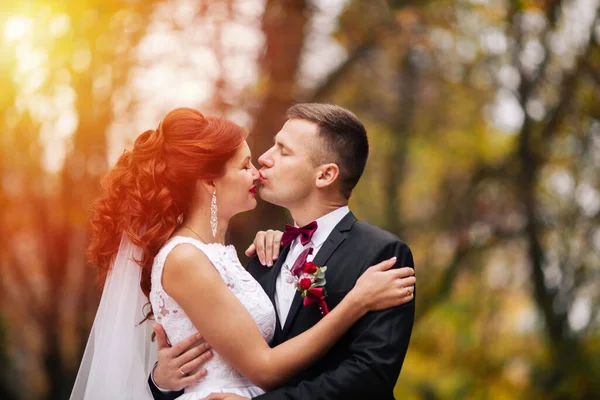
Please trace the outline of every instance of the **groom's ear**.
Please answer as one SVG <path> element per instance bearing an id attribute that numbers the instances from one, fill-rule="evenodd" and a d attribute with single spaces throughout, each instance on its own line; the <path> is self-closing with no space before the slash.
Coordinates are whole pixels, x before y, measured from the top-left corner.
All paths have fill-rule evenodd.
<path id="1" fill-rule="evenodd" d="M 316 178 L 316 184 L 318 188 L 324 188 L 331 185 L 338 179 L 339 175 L 339 167 L 334 163 L 330 163 L 328 164 L 324 164 L 319 167 Z"/>

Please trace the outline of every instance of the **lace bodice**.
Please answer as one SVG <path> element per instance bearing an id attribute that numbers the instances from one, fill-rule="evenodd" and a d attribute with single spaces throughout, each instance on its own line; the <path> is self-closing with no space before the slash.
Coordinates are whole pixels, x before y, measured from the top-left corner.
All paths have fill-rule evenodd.
<path id="1" fill-rule="evenodd" d="M 184 311 L 164 290 L 162 286 L 162 274 L 166 258 L 173 248 L 180 244 L 189 244 L 193 245 L 202 251 L 212 263 L 221 276 L 224 282 L 232 292 L 246 308 L 256 323 L 264 339 L 268 342 L 272 339 L 275 327 L 276 320 L 274 308 L 270 300 L 259 284 L 241 265 L 234 247 L 217 244 L 206 244 L 192 238 L 180 236 L 176 236 L 169 240 L 158 253 L 154 261 L 151 276 L 151 284 L 150 301 L 156 321 L 162 325 L 172 345 L 198 332 Z M 252 385 L 231 366 L 225 362 L 219 354 L 213 350 L 214 357 L 204 365 L 208 372 L 207 376 L 197 384 L 186 388 L 186 393 L 207 392 L 229 387 L 238 387 L 245 385 Z"/>

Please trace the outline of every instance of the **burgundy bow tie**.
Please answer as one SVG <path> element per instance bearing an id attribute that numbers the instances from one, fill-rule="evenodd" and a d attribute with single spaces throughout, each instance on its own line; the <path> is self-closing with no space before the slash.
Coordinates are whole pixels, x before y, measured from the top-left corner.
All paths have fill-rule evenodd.
<path id="1" fill-rule="evenodd" d="M 300 236 L 300 241 L 303 246 L 307 244 L 311 239 L 318 226 L 317 222 L 314 221 L 300 228 L 297 228 L 289 224 L 285 224 L 285 230 L 283 234 L 281 243 L 282 247 L 289 245 L 296 237 Z"/>

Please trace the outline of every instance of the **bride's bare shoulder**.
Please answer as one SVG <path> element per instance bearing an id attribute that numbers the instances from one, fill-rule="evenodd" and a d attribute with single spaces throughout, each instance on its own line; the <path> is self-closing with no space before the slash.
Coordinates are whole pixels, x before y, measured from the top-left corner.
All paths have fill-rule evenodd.
<path id="1" fill-rule="evenodd" d="M 193 244 L 185 243 L 181 243 L 173 248 L 166 257 L 163 275 L 163 281 L 174 279 L 176 280 L 190 278 L 192 274 L 203 274 L 215 272 L 211 262 L 205 252 Z"/>

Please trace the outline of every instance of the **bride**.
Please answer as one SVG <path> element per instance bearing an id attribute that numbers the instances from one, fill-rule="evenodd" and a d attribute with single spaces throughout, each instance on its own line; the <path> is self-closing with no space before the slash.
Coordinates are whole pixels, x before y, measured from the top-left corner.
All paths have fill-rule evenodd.
<path id="1" fill-rule="evenodd" d="M 154 319 L 163 326 L 172 345 L 199 332 L 214 349 L 205 379 L 186 388 L 183 400 L 201 399 L 213 392 L 226 392 L 252 397 L 277 386 L 308 367 L 331 348 L 352 324 L 368 312 L 399 305 L 403 302 L 394 283 L 398 276 L 396 270 L 388 270 L 396 261 L 391 259 L 369 268 L 342 302 L 306 332 L 274 348 L 268 347 L 277 321 L 274 307 L 261 287 L 242 266 L 233 247 L 224 245 L 229 220 L 236 214 L 253 209 L 256 205 L 255 192 L 259 173 L 252 164 L 245 129 L 223 118 L 207 117 L 193 109 L 181 108 L 168 113 L 156 130 L 148 130 L 137 138 L 132 151 L 125 151 L 113 169 L 103 180 L 104 196 L 97 201 L 92 221 L 92 238 L 88 255 L 102 278 L 106 277 L 103 294 L 72 394 L 70 399 L 152 399 L 145 379 L 156 358 L 150 336 L 149 320 Z"/>

